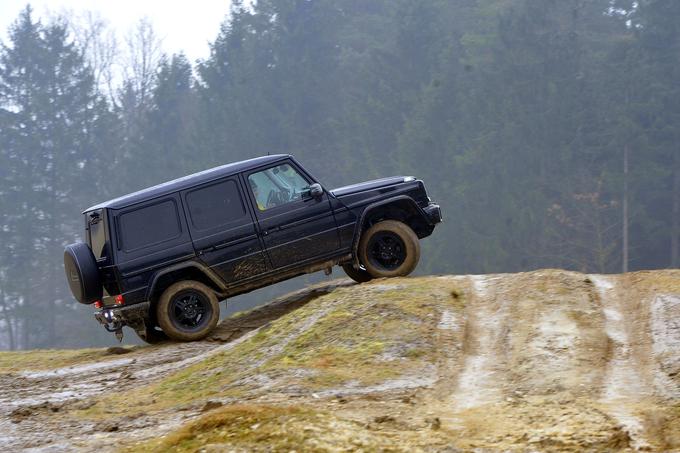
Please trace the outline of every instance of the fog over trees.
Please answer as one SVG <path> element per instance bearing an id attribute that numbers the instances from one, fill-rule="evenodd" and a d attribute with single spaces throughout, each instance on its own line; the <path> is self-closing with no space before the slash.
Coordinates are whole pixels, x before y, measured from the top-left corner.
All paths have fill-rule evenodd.
<path id="1" fill-rule="evenodd" d="M 445 222 L 424 243 L 419 273 L 474 273 L 511 272 L 549 267 L 599 273 L 680 266 L 680 2 L 673 0 L 370 0 L 259 0 L 250 8 L 235 0 L 206 60 L 193 63 L 183 55 L 162 55 L 152 28 L 143 21 L 129 40 L 119 41 L 95 18 L 77 22 L 64 18 L 40 22 L 29 6 L 18 16 L 0 50 L 0 345 L 1 349 L 101 345 L 114 340 L 91 318 L 92 308 L 77 305 L 67 288 L 62 265 L 62 247 L 83 237 L 82 210 L 94 203 L 210 167 L 269 153 L 292 153 L 329 188 L 393 174 L 414 175 L 424 180 L 431 197 L 442 205 Z M 260 291 L 261 303 L 277 288 Z M 241 309 L 258 298 L 244 299 Z M 305 283 L 304 277 L 286 288 Z"/>

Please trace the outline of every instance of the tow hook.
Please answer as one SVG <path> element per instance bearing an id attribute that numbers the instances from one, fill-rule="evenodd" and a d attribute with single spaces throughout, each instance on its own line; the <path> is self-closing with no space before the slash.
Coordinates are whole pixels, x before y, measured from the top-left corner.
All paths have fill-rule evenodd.
<path id="1" fill-rule="evenodd" d="M 123 336 L 123 324 L 109 311 L 104 311 L 103 314 L 107 322 L 103 325 L 107 331 L 114 333 L 119 342 L 122 342 Z"/>
<path id="2" fill-rule="evenodd" d="M 119 342 L 122 342 L 123 337 L 123 333 L 122 329 L 123 325 L 119 322 L 117 321 L 110 324 L 105 324 L 104 326 L 107 331 L 110 332 L 114 333 Z"/>

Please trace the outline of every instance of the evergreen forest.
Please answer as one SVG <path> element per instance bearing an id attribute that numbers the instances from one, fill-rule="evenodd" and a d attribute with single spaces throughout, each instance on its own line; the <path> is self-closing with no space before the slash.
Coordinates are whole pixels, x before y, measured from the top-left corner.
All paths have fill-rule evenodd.
<path id="1" fill-rule="evenodd" d="M 80 211 L 95 203 L 217 165 L 270 153 L 292 153 L 328 188 L 391 175 L 413 175 L 424 180 L 430 196 L 442 206 L 445 222 L 424 242 L 418 274 L 510 273 L 547 267 L 595 273 L 611 273 L 680 266 L 680 1 L 668 0 L 262 0 L 247 4 L 234 0 L 205 60 L 191 61 L 182 54 L 162 55 L 150 24 L 143 21 L 127 44 L 134 52 L 122 62 L 109 35 L 95 21 L 75 23 L 67 16 L 43 20 L 27 5 L 14 22 L 0 48 L 0 349 L 94 346 L 116 341 L 92 319 L 92 309 L 75 303 L 67 287 L 62 264 L 63 246 L 82 239 L 85 224 Z M 261 304 L 278 291 L 275 286 L 235 307 L 241 309 L 256 298 Z M 284 288 L 304 285 L 310 279 L 301 277 Z"/>

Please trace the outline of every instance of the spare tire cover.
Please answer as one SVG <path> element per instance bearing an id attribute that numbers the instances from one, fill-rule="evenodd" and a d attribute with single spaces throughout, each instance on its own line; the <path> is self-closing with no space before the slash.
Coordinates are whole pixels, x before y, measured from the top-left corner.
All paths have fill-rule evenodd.
<path id="1" fill-rule="evenodd" d="M 67 280 L 74 297 L 81 303 L 86 304 L 90 304 L 102 298 L 103 292 L 102 286 L 97 264 L 94 256 L 89 246 L 84 243 L 76 243 L 66 246 L 64 254 L 64 266 Z"/>

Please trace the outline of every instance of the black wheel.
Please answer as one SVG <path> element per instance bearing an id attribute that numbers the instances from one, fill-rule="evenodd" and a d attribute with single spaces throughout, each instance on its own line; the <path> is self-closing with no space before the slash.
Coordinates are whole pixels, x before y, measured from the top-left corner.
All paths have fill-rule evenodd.
<path id="1" fill-rule="evenodd" d="M 411 228 L 402 222 L 391 220 L 387 220 L 378 223 L 369 228 L 362 236 L 359 246 L 359 257 L 369 274 L 374 278 L 402 276 L 410 274 L 418 264 L 420 253 L 420 247 L 418 238 Z"/>
<path id="2" fill-rule="evenodd" d="M 144 333 L 138 332 L 140 331 L 135 331 L 138 337 L 144 341 L 149 344 L 157 344 L 169 340 L 169 338 L 160 328 L 157 324 L 147 321 L 143 324 L 145 324 L 146 329 Z"/>
<path id="3" fill-rule="evenodd" d="M 341 265 L 344 271 L 350 278 L 358 283 L 362 283 L 370 281 L 373 277 L 363 268 L 358 269 L 354 268 L 353 263 L 346 263 Z"/>
<path id="4" fill-rule="evenodd" d="M 176 283 L 164 291 L 159 300 L 156 311 L 158 322 L 164 333 L 169 337 L 176 340 L 185 341 L 199 340 L 207 336 L 215 327 L 219 319 L 219 307 L 217 298 L 213 290 L 200 282 L 187 280 Z"/>

